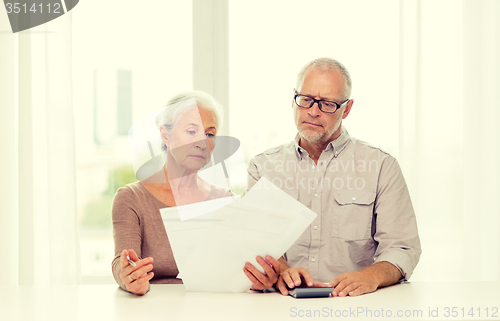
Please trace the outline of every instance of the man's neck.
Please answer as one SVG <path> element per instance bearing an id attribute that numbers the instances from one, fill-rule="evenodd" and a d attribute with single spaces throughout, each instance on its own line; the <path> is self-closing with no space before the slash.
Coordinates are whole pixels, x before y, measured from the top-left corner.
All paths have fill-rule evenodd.
<path id="1" fill-rule="evenodd" d="M 302 137 L 299 138 L 299 143 L 298 141 L 299 146 L 305 149 L 308 153 L 310 158 L 317 164 L 321 154 L 327 147 L 330 142 L 333 141 L 339 137 L 341 133 L 341 128 L 339 128 L 339 130 L 332 135 L 327 141 L 313 142 L 311 142 L 307 140 Z"/>

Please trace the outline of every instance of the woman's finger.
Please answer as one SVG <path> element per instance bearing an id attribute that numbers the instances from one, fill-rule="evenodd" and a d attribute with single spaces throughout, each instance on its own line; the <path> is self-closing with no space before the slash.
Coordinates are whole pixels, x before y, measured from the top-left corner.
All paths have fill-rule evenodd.
<path id="1" fill-rule="evenodd" d="M 127 285 L 126 286 L 127 290 L 135 294 L 142 295 L 146 293 L 149 287 L 149 281 L 154 277 L 154 273 L 150 272 L 131 283 Z"/>
<path id="2" fill-rule="evenodd" d="M 121 254 L 120 259 L 120 264 L 122 269 L 123 269 L 130 263 L 127 260 L 128 251 L 124 249 Z"/>
<path id="3" fill-rule="evenodd" d="M 148 264 L 141 267 L 137 267 L 130 273 L 127 276 L 130 281 L 133 282 L 133 280 L 136 280 L 147 274 L 147 273 L 153 269 L 153 265 L 152 264 Z"/>
<path id="4" fill-rule="evenodd" d="M 127 251 L 127 255 L 129 256 L 131 260 L 135 262 L 140 260 L 138 256 L 134 250 L 132 249 L 131 249 Z"/>

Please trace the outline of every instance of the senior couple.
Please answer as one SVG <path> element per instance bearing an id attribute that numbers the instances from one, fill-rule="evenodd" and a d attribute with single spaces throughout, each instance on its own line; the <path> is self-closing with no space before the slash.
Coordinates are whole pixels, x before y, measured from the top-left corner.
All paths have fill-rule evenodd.
<path id="1" fill-rule="evenodd" d="M 333 286 L 332 296 L 356 296 L 409 279 L 419 259 L 421 251 L 415 216 L 406 184 L 397 161 L 386 152 L 350 136 L 342 124 L 352 109 L 351 80 L 348 70 L 339 62 L 330 58 L 318 58 L 305 65 L 298 75 L 292 102 L 292 110 L 298 133 L 291 142 L 265 151 L 251 159 L 248 169 L 248 190 L 262 177 L 274 181 L 289 182 L 281 186 L 287 193 L 319 215 L 282 257 L 256 257 L 264 273 L 248 262 L 241 269 L 252 283 L 253 291 L 274 287 L 285 296 L 289 290 L 299 286 Z M 193 91 L 173 97 L 156 119 L 166 160 L 163 168 L 146 179 L 120 188 L 115 195 L 112 212 L 115 246 L 115 257 L 112 263 L 113 275 L 121 288 L 138 295 L 148 292 L 150 283 L 182 283 L 159 211 L 162 208 L 230 196 L 231 191 L 211 185 L 198 176 L 198 171 L 209 162 L 221 119 L 219 106 L 212 97 L 204 93 Z M 319 183 L 305 186 L 294 182 L 313 180 Z M 203 273 L 202 262 L 199 273 Z"/>

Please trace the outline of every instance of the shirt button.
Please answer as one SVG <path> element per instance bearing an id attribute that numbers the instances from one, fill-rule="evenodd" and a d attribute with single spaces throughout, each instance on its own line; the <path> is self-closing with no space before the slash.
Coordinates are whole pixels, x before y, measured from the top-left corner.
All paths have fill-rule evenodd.
<path id="1" fill-rule="evenodd" d="M 316 193 L 314 195 L 315 198 L 318 198 L 319 195 Z"/>
<path id="2" fill-rule="evenodd" d="M 312 169 L 314 170 L 315 169 L 315 165 L 312 165 Z"/>
<path id="3" fill-rule="evenodd" d="M 316 261 L 314 257 L 310 260 L 313 262 L 315 262 Z"/>
<path id="4" fill-rule="evenodd" d="M 352 200 L 355 201 L 356 199 L 356 197 L 352 197 Z"/>
<path id="5" fill-rule="evenodd" d="M 316 226 L 314 226 L 314 230 L 317 230 L 319 228 Z"/>

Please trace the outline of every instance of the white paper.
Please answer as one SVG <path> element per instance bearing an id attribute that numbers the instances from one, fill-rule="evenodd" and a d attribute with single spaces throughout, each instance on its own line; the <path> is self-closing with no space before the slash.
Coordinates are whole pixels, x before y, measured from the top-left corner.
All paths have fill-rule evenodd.
<path id="1" fill-rule="evenodd" d="M 244 197 L 233 201 L 228 198 L 210 201 L 211 205 L 204 207 L 201 203 L 184 206 L 181 210 L 184 221 L 174 208 L 161 210 L 163 220 L 182 280 L 188 291 L 213 292 L 246 292 L 252 285 L 242 270 L 247 261 L 263 271 L 255 259 L 258 255 L 262 256 L 271 255 L 277 259 L 292 245 L 318 215 L 298 202 L 263 177 Z M 198 215 L 192 212 L 203 213 Z"/>
<path id="2" fill-rule="evenodd" d="M 235 198 L 231 197 L 226 197 L 207 201 L 186 205 L 161 209 L 160 211 L 171 245 L 173 251 L 174 249 L 173 241 L 175 245 L 176 250 L 174 254 L 177 266 L 180 272 L 179 276 L 181 279 L 184 268 L 184 263 L 197 244 L 200 240 L 205 228 L 207 228 L 212 219 L 213 211 L 225 206 L 233 202 Z"/>

